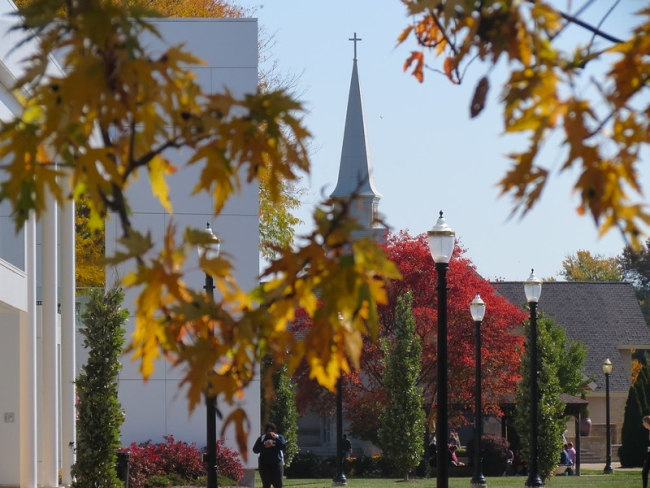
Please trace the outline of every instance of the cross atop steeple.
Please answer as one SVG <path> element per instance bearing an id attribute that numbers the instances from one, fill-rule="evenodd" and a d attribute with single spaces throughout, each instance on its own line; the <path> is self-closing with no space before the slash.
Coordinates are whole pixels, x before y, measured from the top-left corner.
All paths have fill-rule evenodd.
<path id="1" fill-rule="evenodd" d="M 330 196 L 334 198 L 349 199 L 353 197 L 354 203 L 350 208 L 350 215 L 356 219 L 361 228 L 354 231 L 353 239 L 368 237 L 378 242 L 382 240 L 386 228 L 380 221 L 378 217 L 378 205 L 381 195 L 375 188 L 372 166 L 366 133 L 357 63 L 357 41 L 361 40 L 355 32 L 354 37 L 349 40 L 354 42 L 354 56 L 350 86 L 337 185 Z"/>
<path id="2" fill-rule="evenodd" d="M 357 41 L 361 41 L 362 40 L 361 38 L 357 38 L 356 31 L 353 38 L 349 38 L 349 40 L 354 42 L 354 58 L 353 58 L 356 62 L 357 58 Z"/>

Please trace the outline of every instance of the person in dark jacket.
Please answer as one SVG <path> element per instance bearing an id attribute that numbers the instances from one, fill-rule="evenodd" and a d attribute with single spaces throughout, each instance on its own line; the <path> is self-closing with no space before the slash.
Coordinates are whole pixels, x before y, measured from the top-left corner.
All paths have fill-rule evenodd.
<path id="1" fill-rule="evenodd" d="M 283 436 L 277 433 L 275 424 L 271 423 L 267 423 L 265 427 L 265 434 L 259 437 L 256 441 L 253 448 L 254 453 L 259 454 L 258 465 L 263 488 L 282 488 L 283 484 L 284 466 L 284 452 L 286 448 L 286 442 Z"/>
<path id="2" fill-rule="evenodd" d="M 348 438 L 347 434 L 343 434 L 343 451 L 341 454 L 343 459 L 347 459 L 351 457 L 352 455 L 353 450 L 351 442 Z"/>

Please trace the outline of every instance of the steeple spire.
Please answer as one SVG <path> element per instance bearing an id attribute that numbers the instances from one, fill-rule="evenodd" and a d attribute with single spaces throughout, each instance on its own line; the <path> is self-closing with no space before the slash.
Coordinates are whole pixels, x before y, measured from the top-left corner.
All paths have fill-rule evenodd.
<path id="1" fill-rule="evenodd" d="M 362 40 L 355 35 L 348 40 L 354 41 L 354 56 L 344 133 L 339 171 L 338 182 L 330 197 L 346 198 L 356 193 L 359 205 L 353 205 L 353 214 L 364 228 L 364 235 L 374 234 L 375 239 L 380 238 L 385 229 L 376 222 L 378 202 L 382 195 L 376 190 L 374 181 L 373 172 L 366 132 L 357 64 L 357 41 Z"/>

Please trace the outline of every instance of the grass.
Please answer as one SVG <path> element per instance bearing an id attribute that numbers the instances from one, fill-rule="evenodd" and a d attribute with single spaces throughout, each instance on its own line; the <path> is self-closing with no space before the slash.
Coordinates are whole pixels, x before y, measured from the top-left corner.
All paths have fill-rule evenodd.
<path id="1" fill-rule="evenodd" d="M 555 476 L 544 485 L 551 488 L 637 488 L 641 483 L 641 474 L 639 470 L 630 471 L 624 470 L 616 471 L 611 475 L 603 475 L 601 471 L 582 470 L 582 476 Z M 348 479 L 348 488 L 378 488 L 423 487 L 432 488 L 436 486 L 436 479 L 419 479 L 406 482 L 394 479 Z M 332 479 L 302 479 L 296 480 L 288 479 L 283 482 L 283 488 L 332 488 Z M 487 479 L 487 488 L 506 488 L 510 487 L 525 488 L 526 477 L 496 477 Z M 449 488 L 469 488 L 471 478 L 449 478 Z M 257 481 L 256 488 L 261 487 L 261 482 Z"/>

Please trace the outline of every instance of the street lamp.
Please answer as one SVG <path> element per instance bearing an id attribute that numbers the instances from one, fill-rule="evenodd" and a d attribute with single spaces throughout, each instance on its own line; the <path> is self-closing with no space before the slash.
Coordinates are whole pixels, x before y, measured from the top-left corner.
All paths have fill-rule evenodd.
<path id="1" fill-rule="evenodd" d="M 613 366 L 609 358 L 607 358 L 603 363 L 602 368 L 606 381 L 606 465 L 604 469 L 604 474 L 612 474 L 613 470 L 611 464 L 611 448 L 610 425 L 610 376 Z"/>
<path id="2" fill-rule="evenodd" d="M 538 473 L 538 460 L 539 456 L 538 435 L 538 380 L 537 375 L 538 371 L 537 348 L 537 329 L 536 316 L 537 304 L 541 294 L 542 282 L 534 274 L 534 270 L 531 270 L 531 274 L 528 279 L 524 284 L 525 295 L 530 308 L 530 415 L 530 426 L 531 458 L 528 478 L 526 482 L 526 487 L 542 487 L 543 483 Z"/>
<path id="3" fill-rule="evenodd" d="M 337 462 L 337 467 L 336 474 L 333 480 L 333 486 L 343 486 L 347 485 L 347 480 L 343 468 L 343 442 L 342 438 L 343 432 L 343 416 L 342 405 L 343 401 L 342 388 L 342 372 L 337 381 L 337 404 L 336 402 L 337 420 L 336 431 L 337 439 L 336 444 L 337 454 L 336 458 Z"/>
<path id="4" fill-rule="evenodd" d="M 205 393 L 206 399 L 207 460 L 207 488 L 218 488 L 218 475 L 216 445 L 217 439 L 216 412 L 216 395 L 208 385 Z M 205 231 L 210 241 L 205 245 L 198 247 L 199 258 L 213 259 L 219 256 L 220 250 L 220 239 L 214 235 L 208 222 Z M 205 272 L 205 283 L 204 288 L 207 292 L 211 300 L 214 300 L 214 279 L 209 273 Z M 214 334 L 214 332 L 211 328 L 209 333 Z"/>
<path id="5" fill-rule="evenodd" d="M 475 324 L 475 417 L 475 472 L 470 484 L 473 487 L 487 487 L 486 480 L 482 472 L 482 462 L 481 447 L 482 425 L 481 370 L 481 333 L 480 329 L 485 314 L 486 306 L 478 293 L 470 304 L 470 312 Z"/>
<path id="6" fill-rule="evenodd" d="M 428 241 L 431 254 L 434 261 L 438 277 L 437 291 L 438 295 L 438 337 L 437 346 L 438 352 L 436 440 L 437 446 L 437 488 L 448 488 L 448 461 L 447 457 L 448 435 L 448 384 L 447 319 L 447 284 L 446 275 L 448 268 L 448 264 L 454 249 L 455 239 L 455 232 L 449 228 L 443 217 L 444 212 L 440 211 L 439 217 L 434 227 L 428 233 Z"/>

